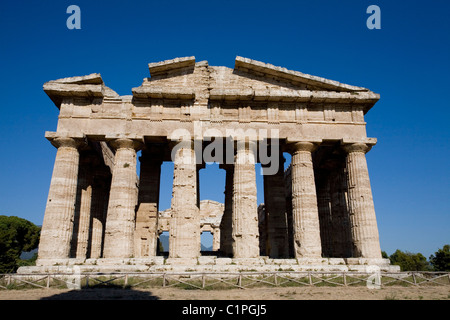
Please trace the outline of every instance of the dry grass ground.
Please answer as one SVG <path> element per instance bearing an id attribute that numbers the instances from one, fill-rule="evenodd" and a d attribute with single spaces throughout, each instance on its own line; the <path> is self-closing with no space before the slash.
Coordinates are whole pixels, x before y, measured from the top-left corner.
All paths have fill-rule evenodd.
<path id="1" fill-rule="evenodd" d="M 41 299 L 72 300 L 195 300 L 450 300 L 450 286 L 408 287 L 395 286 L 378 289 L 369 289 L 365 287 L 287 287 L 240 289 L 216 290 L 188 290 L 177 288 L 120 289 L 116 288 L 101 288 L 76 290 L 49 288 L 51 289 L 0 290 L 0 300 L 37 300 Z"/>

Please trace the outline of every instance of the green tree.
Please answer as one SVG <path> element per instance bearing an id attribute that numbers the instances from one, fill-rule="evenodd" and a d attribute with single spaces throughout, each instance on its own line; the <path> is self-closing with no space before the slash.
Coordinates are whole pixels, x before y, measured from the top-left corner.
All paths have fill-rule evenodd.
<path id="1" fill-rule="evenodd" d="M 39 242 L 40 228 L 29 221 L 18 217 L 0 215 L 0 273 L 15 272 L 19 266 L 20 256 L 23 251 L 30 251 L 37 248 Z"/>
<path id="2" fill-rule="evenodd" d="M 435 254 L 430 256 L 429 260 L 435 271 L 450 271 L 450 245 L 447 244 L 443 246 L 443 248 L 438 250 Z"/>
<path id="3" fill-rule="evenodd" d="M 420 253 L 412 253 L 408 251 L 404 252 L 398 249 L 389 257 L 391 264 L 399 265 L 402 271 L 430 271 L 430 266 L 425 256 Z"/>

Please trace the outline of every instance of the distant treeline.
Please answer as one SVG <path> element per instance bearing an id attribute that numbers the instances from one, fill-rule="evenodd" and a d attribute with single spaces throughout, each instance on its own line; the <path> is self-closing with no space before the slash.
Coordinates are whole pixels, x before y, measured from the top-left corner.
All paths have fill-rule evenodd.
<path id="1" fill-rule="evenodd" d="M 412 253 L 407 251 L 405 252 L 397 249 L 392 255 L 388 256 L 386 252 L 383 251 L 382 254 L 383 258 L 388 258 L 392 264 L 399 265 L 402 271 L 450 271 L 450 245 L 447 244 L 430 256 L 428 261 L 425 256 L 420 253 Z"/>

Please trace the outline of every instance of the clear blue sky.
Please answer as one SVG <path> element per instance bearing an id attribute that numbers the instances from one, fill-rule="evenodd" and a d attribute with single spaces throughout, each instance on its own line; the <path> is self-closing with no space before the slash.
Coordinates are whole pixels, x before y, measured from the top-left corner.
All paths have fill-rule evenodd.
<path id="1" fill-rule="evenodd" d="M 367 156 L 377 214 L 382 249 L 391 254 L 397 249 L 421 252 L 427 257 L 450 241 L 450 132 L 449 128 L 450 106 L 448 95 L 450 84 L 450 2 L 446 0 L 420 1 L 341 0 L 329 1 L 99 1 L 19 1 L 3 0 L 0 5 L 0 95 L 0 214 L 19 216 L 41 225 L 56 151 L 44 137 L 44 131 L 56 131 L 58 110 L 42 90 L 43 82 L 60 78 L 97 72 L 101 74 L 106 84 L 122 95 L 131 94 L 131 88 L 139 86 L 143 78 L 149 76 L 147 64 L 171 58 L 194 55 L 198 61 L 207 59 L 211 65 L 233 67 L 237 55 L 354 85 L 366 87 L 381 94 L 381 99 L 366 116 L 368 137 L 378 137 L 378 143 Z M 224 172 L 214 167 L 201 171 L 201 198 L 223 201 Z M 68 30 L 66 8 L 74 3 L 81 8 L 81 30 Z M 366 8 L 374 3 L 381 8 L 381 30 L 368 30 Z M 171 178 L 170 165 L 164 165 L 161 210 L 170 206 Z M 258 177 L 258 188 L 262 188 L 261 179 Z"/>

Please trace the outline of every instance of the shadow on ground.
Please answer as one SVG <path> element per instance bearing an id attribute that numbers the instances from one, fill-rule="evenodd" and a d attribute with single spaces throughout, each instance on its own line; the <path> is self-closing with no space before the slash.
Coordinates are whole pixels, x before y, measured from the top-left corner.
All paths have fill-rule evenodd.
<path id="1" fill-rule="evenodd" d="M 159 300 L 159 296 L 155 296 L 149 291 L 145 291 L 135 290 L 128 288 L 123 288 L 119 286 L 108 286 L 104 287 L 97 287 L 85 288 L 78 290 L 74 290 L 68 291 L 50 296 L 42 298 L 40 300 Z"/>

